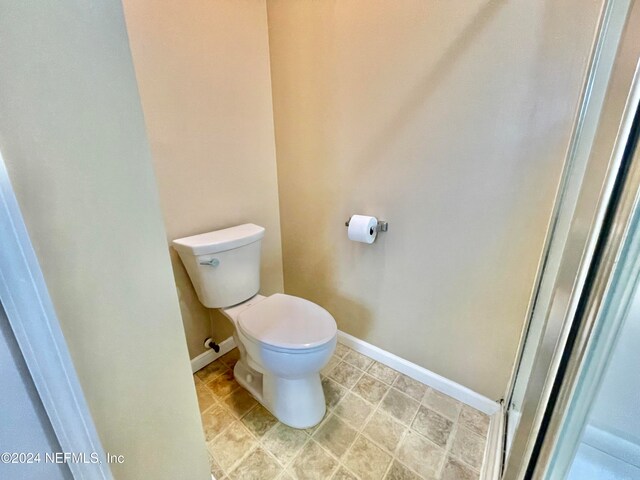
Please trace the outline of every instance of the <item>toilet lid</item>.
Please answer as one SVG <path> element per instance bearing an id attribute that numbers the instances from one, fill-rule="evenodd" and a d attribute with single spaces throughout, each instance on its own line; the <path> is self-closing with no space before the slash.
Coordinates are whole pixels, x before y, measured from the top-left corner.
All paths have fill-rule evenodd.
<path id="1" fill-rule="evenodd" d="M 331 314 L 321 307 L 312 302 L 298 297 L 282 294 L 274 294 L 259 302 L 239 314 L 238 323 L 244 333 L 250 337 L 264 344 L 287 349 L 306 349 L 319 346 L 331 340 L 337 333 L 336 323 Z"/>

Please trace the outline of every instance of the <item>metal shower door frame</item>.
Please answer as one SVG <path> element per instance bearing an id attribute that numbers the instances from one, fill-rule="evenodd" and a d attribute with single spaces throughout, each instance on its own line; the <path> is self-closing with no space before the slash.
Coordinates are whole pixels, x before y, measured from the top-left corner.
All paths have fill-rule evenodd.
<path id="1" fill-rule="evenodd" d="M 543 333 L 537 348 L 522 407 L 522 415 L 509 455 L 505 460 L 502 480 L 512 480 L 531 478 L 533 462 L 544 459 L 535 458 L 534 451 L 540 447 L 539 436 L 543 430 L 547 410 L 558 374 L 581 296 L 602 229 L 606 213 L 610 205 L 615 184 L 620 175 L 622 162 L 640 96 L 639 69 L 640 49 L 640 4 L 631 1 L 626 23 L 618 47 L 584 176 L 555 279 L 551 299 L 545 314 Z M 507 399 L 511 400 L 515 383 L 512 379 Z"/>

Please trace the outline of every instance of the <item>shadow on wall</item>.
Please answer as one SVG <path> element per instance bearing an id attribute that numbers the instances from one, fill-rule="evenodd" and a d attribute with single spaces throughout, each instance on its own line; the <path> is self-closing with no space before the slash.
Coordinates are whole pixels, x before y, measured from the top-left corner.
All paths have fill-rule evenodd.
<path id="1" fill-rule="evenodd" d="M 373 2 L 377 7 L 361 13 L 358 2 L 336 3 L 335 8 L 314 2 L 303 2 L 305 9 L 282 0 L 269 3 L 271 51 L 286 292 L 317 302 L 333 314 L 342 330 L 496 399 L 504 392 L 522 323 L 566 146 L 590 40 L 586 27 L 571 44 L 560 24 L 567 22 L 579 2 L 573 2 L 562 11 L 552 7 L 549 20 L 542 1 L 530 6 L 501 0 L 475 0 L 462 10 L 439 2 L 406 2 L 408 6 L 385 10 L 383 1 Z M 390 232 L 369 246 L 346 241 L 344 221 L 353 213 L 373 215 L 390 221 Z M 597 14 L 594 4 L 578 25 L 591 28 Z"/>
<path id="2" fill-rule="evenodd" d="M 349 242 L 346 248 L 346 262 L 336 266 L 336 257 L 332 252 L 337 232 L 338 236 L 347 235 L 341 223 L 332 215 L 346 194 L 337 183 L 329 182 L 333 190 L 328 201 L 331 205 L 315 212 L 314 223 L 325 226 L 318 229 L 317 242 L 325 246 L 326 251 L 317 257 L 312 268 L 305 266 L 306 274 L 313 276 L 316 287 L 311 291 L 305 288 L 297 289 L 285 281 L 286 293 L 302 296 L 318 303 L 335 315 L 341 329 L 351 332 L 361 338 L 367 338 L 374 321 L 373 311 L 378 310 L 377 305 L 371 302 L 372 297 L 379 298 L 380 275 L 384 276 L 389 270 L 380 264 L 376 280 L 368 276 L 369 270 L 361 268 L 362 264 L 378 264 L 386 258 L 384 251 L 385 241 L 384 234 L 378 237 L 373 245 L 365 245 Z M 402 104 L 383 126 L 377 128 L 361 153 L 355 153 L 353 174 L 358 176 L 360 169 L 363 175 L 377 168 L 371 163 L 372 159 L 385 160 L 389 158 L 384 152 L 393 144 L 398 132 L 418 114 L 427 100 L 438 88 L 481 32 L 487 29 L 501 7 L 505 4 L 505 0 L 490 0 L 483 5 L 446 50 L 430 67 L 424 78 L 413 87 Z M 365 304 L 359 299 L 345 294 L 345 290 L 340 288 L 344 281 L 343 275 L 354 275 L 370 294 Z M 376 214 L 384 211 L 384 205 L 374 205 L 359 198 L 351 198 L 353 213 Z M 289 237 L 289 245 L 283 245 L 285 260 L 295 265 L 297 256 L 307 254 L 305 247 Z M 329 146 L 331 142 L 322 142 L 323 135 L 317 134 L 305 140 L 317 140 L 312 149 L 325 152 L 320 156 L 328 161 L 336 156 Z M 328 98 L 332 92 L 328 91 L 315 96 L 319 98 Z M 323 116 L 330 117 L 325 107 L 321 109 Z M 305 185 L 305 188 L 315 189 L 315 185 Z M 397 282 L 408 281 L 403 278 L 396 278 Z M 322 83 L 315 88 L 323 89 Z M 287 229 L 286 222 L 281 228 Z"/>
<path id="3" fill-rule="evenodd" d="M 216 310 L 206 308 L 200 301 L 184 266 L 177 252 L 170 246 L 169 250 L 184 328 L 189 333 L 186 338 L 190 359 L 194 358 L 205 351 L 203 344 L 205 339 L 210 336 L 217 342 L 221 342 L 233 334 L 233 328 L 229 321 L 220 313 Z"/>
<path id="4" fill-rule="evenodd" d="M 344 294 L 344 290 L 337 288 L 341 285 L 340 281 L 336 282 L 332 280 L 338 267 L 329 262 L 321 261 L 312 272 L 320 287 L 312 292 L 306 291 L 298 293 L 299 295 L 320 305 L 332 314 L 336 320 L 339 329 L 357 334 L 359 338 L 366 339 L 374 323 L 374 317 L 370 308 L 372 302 L 367 302 L 368 306 L 358 299 Z M 380 239 L 376 239 L 376 243 L 369 245 L 362 244 L 349 241 L 354 250 L 366 248 L 365 255 L 372 255 L 374 251 L 381 249 Z M 362 272 L 360 266 L 361 256 L 353 255 L 351 264 L 345 266 L 349 272 Z M 380 282 L 374 282 L 367 286 L 375 289 L 380 286 Z M 295 291 L 285 289 L 288 294 L 297 295 Z M 366 284 L 368 279 L 365 274 L 362 283 Z M 315 292 L 319 294 L 316 299 Z M 379 299 L 379 294 L 374 296 Z"/>
<path id="5" fill-rule="evenodd" d="M 357 164 L 363 164 L 365 169 L 371 169 L 371 158 L 384 159 L 385 147 L 393 143 L 393 135 L 402 129 L 402 124 L 408 124 L 423 107 L 424 103 L 437 89 L 439 85 L 451 71 L 458 62 L 458 58 L 470 47 L 479 34 L 487 28 L 491 20 L 496 14 L 500 7 L 504 5 L 505 0 L 489 0 L 478 12 L 435 63 L 421 82 L 415 85 L 404 103 L 390 120 L 371 137 L 372 141 L 368 143 L 368 148 L 359 155 Z"/>
<path id="6" fill-rule="evenodd" d="M 346 240 L 347 232 L 344 222 L 348 219 L 348 215 L 337 221 L 333 214 L 334 206 L 315 212 L 314 223 L 325 226 L 316 230 L 317 235 L 312 240 L 321 251 L 311 257 L 305 249 L 308 239 L 297 236 L 290 238 L 288 244 L 283 245 L 284 257 L 289 270 L 295 270 L 296 274 L 312 280 L 308 282 L 287 282 L 287 274 L 285 269 L 285 293 L 303 298 L 322 306 L 334 316 L 340 330 L 350 333 L 362 339 L 366 339 L 374 325 L 378 304 L 370 299 L 364 301 L 357 295 L 349 295 L 350 291 L 344 287 L 357 277 L 357 283 L 375 299 L 380 299 L 383 285 L 379 280 L 387 274 L 385 250 L 385 234 L 379 235 L 373 244 L 367 244 Z M 374 277 L 369 268 L 372 264 L 379 267 Z M 339 195 L 334 195 L 327 203 L 337 202 Z M 360 210 L 356 207 L 359 213 L 371 213 L 365 210 Z M 341 254 L 345 248 L 349 251 L 345 255 Z M 284 222 L 283 229 L 288 226 Z M 305 257 L 304 261 L 297 261 Z"/>

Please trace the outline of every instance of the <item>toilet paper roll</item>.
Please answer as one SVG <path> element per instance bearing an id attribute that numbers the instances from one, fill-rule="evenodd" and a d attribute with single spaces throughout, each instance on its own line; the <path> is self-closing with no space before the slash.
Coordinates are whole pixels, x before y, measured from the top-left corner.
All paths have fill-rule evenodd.
<path id="1" fill-rule="evenodd" d="M 355 241 L 370 244 L 374 242 L 377 234 L 377 219 L 376 217 L 360 215 L 354 215 L 349 219 L 348 234 L 348 239 Z"/>

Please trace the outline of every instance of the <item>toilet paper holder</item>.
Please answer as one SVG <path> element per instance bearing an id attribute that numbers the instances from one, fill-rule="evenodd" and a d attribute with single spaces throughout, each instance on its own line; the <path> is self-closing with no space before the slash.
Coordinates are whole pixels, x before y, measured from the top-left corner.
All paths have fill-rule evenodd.
<path id="1" fill-rule="evenodd" d="M 380 221 L 380 219 L 377 223 L 376 227 L 376 231 L 379 232 L 387 232 L 388 230 L 388 222 L 386 221 Z M 348 227 L 349 225 L 350 219 L 345 222 L 345 226 Z"/>

